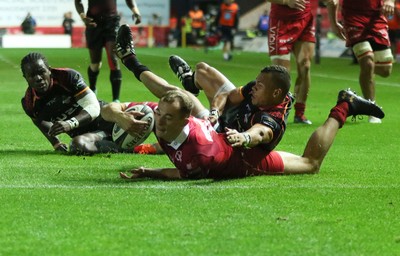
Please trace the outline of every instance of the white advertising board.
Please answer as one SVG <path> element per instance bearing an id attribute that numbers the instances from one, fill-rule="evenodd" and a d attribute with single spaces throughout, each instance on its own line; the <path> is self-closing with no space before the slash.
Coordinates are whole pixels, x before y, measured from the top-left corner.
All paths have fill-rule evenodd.
<path id="1" fill-rule="evenodd" d="M 11 27 L 20 26 L 20 25 L 29 11 L 37 22 L 37 26 L 50 27 L 56 27 L 61 26 L 64 13 L 71 11 L 73 14 L 73 19 L 76 21 L 75 26 L 83 26 L 83 24 L 75 10 L 74 0 L 0 0 L 0 27 Z M 136 0 L 142 15 L 142 25 L 147 25 L 151 22 L 154 12 L 160 17 L 161 25 L 168 25 L 170 9 L 170 0 Z M 125 0 L 117 0 L 117 8 L 124 16 L 121 21 L 133 25 L 131 17 L 131 12 L 127 6 Z M 85 6 L 85 12 L 87 9 L 87 0 L 83 0 L 82 2 Z"/>

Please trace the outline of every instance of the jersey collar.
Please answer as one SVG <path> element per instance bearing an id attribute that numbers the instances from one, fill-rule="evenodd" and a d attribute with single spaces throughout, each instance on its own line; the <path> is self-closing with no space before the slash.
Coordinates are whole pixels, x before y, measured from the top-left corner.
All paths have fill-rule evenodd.
<path id="1" fill-rule="evenodd" d="M 189 128 L 189 122 L 182 130 L 180 134 L 169 144 L 167 144 L 176 150 L 181 146 L 184 141 L 188 138 L 190 129 Z"/>

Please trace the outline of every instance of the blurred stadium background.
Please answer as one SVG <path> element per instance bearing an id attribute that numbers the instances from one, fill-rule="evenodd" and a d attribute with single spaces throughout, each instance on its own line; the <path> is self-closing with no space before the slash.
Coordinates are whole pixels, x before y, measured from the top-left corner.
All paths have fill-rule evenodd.
<path id="1" fill-rule="evenodd" d="M 23 0 L 17 1 L 3 0 L 0 9 L 0 45 L 4 48 L 76 48 L 85 47 L 84 26 L 75 10 L 74 1 L 66 0 Z M 121 17 L 121 22 L 130 24 L 135 33 L 137 47 L 182 47 L 190 46 L 185 36 L 185 19 L 188 12 L 194 5 L 198 5 L 205 15 L 209 22 L 222 0 L 155 0 L 137 1 L 142 15 L 142 22 L 139 26 L 133 25 L 130 11 L 123 0 L 117 2 Z M 235 38 L 235 47 L 244 51 L 267 52 L 267 41 L 265 37 L 256 36 L 254 32 L 259 17 L 265 10 L 270 8 L 270 4 L 263 0 L 248 1 L 244 0 L 236 0 L 241 9 L 241 17 L 239 25 L 239 32 Z M 320 52 L 321 56 L 332 57 L 349 56 L 348 52 L 344 45 L 344 42 L 336 39 L 329 34 L 329 22 L 326 8 L 318 6 L 318 1 L 312 1 L 314 13 L 321 37 Z M 24 35 L 21 30 L 21 23 L 29 11 L 36 20 L 37 26 L 35 35 Z M 72 35 L 64 35 L 62 25 L 63 17 L 66 12 L 72 12 L 72 18 L 75 22 Z M 82 2 L 87 5 L 87 0 Z"/>

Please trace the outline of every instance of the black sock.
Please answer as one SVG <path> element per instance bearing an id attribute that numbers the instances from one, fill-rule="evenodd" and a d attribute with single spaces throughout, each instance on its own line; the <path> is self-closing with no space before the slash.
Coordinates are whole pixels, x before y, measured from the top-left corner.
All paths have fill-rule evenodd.
<path id="1" fill-rule="evenodd" d="M 94 70 L 93 72 L 89 66 L 87 72 L 89 81 L 90 89 L 93 91 L 97 90 L 96 89 L 97 78 L 99 74 L 99 71 L 94 72 Z"/>
<path id="2" fill-rule="evenodd" d="M 110 75 L 110 80 L 112 87 L 112 92 L 113 100 L 119 100 L 121 84 L 122 79 L 122 75 L 120 70 L 111 70 Z"/>
<path id="3" fill-rule="evenodd" d="M 146 66 L 140 63 L 137 59 L 135 55 L 130 55 L 132 56 L 129 56 L 124 59 L 123 60 L 124 65 L 131 71 L 133 72 L 136 78 L 140 81 L 140 74 L 145 71 L 150 71 L 150 69 Z"/>

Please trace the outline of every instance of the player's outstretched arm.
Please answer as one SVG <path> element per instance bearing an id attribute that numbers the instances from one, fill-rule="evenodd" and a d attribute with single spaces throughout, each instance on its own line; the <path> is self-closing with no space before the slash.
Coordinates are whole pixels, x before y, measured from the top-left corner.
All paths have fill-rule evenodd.
<path id="1" fill-rule="evenodd" d="M 54 122 L 49 131 L 49 136 L 55 136 L 64 133 L 68 132 L 79 127 L 85 126 L 91 123 L 95 119 L 99 116 L 100 112 L 100 105 L 94 93 L 89 89 L 84 92 L 76 97 L 77 102 L 83 109 L 75 116 L 67 120 L 59 121 Z"/>
<path id="2" fill-rule="evenodd" d="M 61 142 L 57 136 L 50 136 L 48 133 L 50 129 L 50 128 L 53 124 L 51 122 L 35 120 L 36 119 L 32 119 L 33 122 L 52 145 L 55 151 L 66 152 L 68 151 L 68 148 L 66 144 Z"/>
<path id="3" fill-rule="evenodd" d="M 121 178 L 126 179 L 148 178 L 156 179 L 169 180 L 175 180 L 182 179 L 180 175 L 179 170 L 176 168 L 147 168 L 141 167 L 139 168 L 130 170 L 131 174 L 133 175 L 129 175 L 125 173 L 121 172 L 120 174 Z"/>
<path id="4" fill-rule="evenodd" d="M 232 147 L 254 147 L 260 144 L 268 144 L 272 140 L 273 136 L 272 129 L 264 125 L 260 124 L 256 124 L 246 131 L 241 133 L 234 129 L 225 128 L 228 142 L 230 143 Z"/>
<path id="5" fill-rule="evenodd" d="M 338 0 L 325 0 L 324 3 L 327 7 L 328 11 L 328 14 L 332 30 L 339 38 L 344 40 L 346 39 L 344 30 L 343 26 L 339 23 L 337 17 L 338 17 L 337 12 L 338 14 L 339 5 Z"/>

